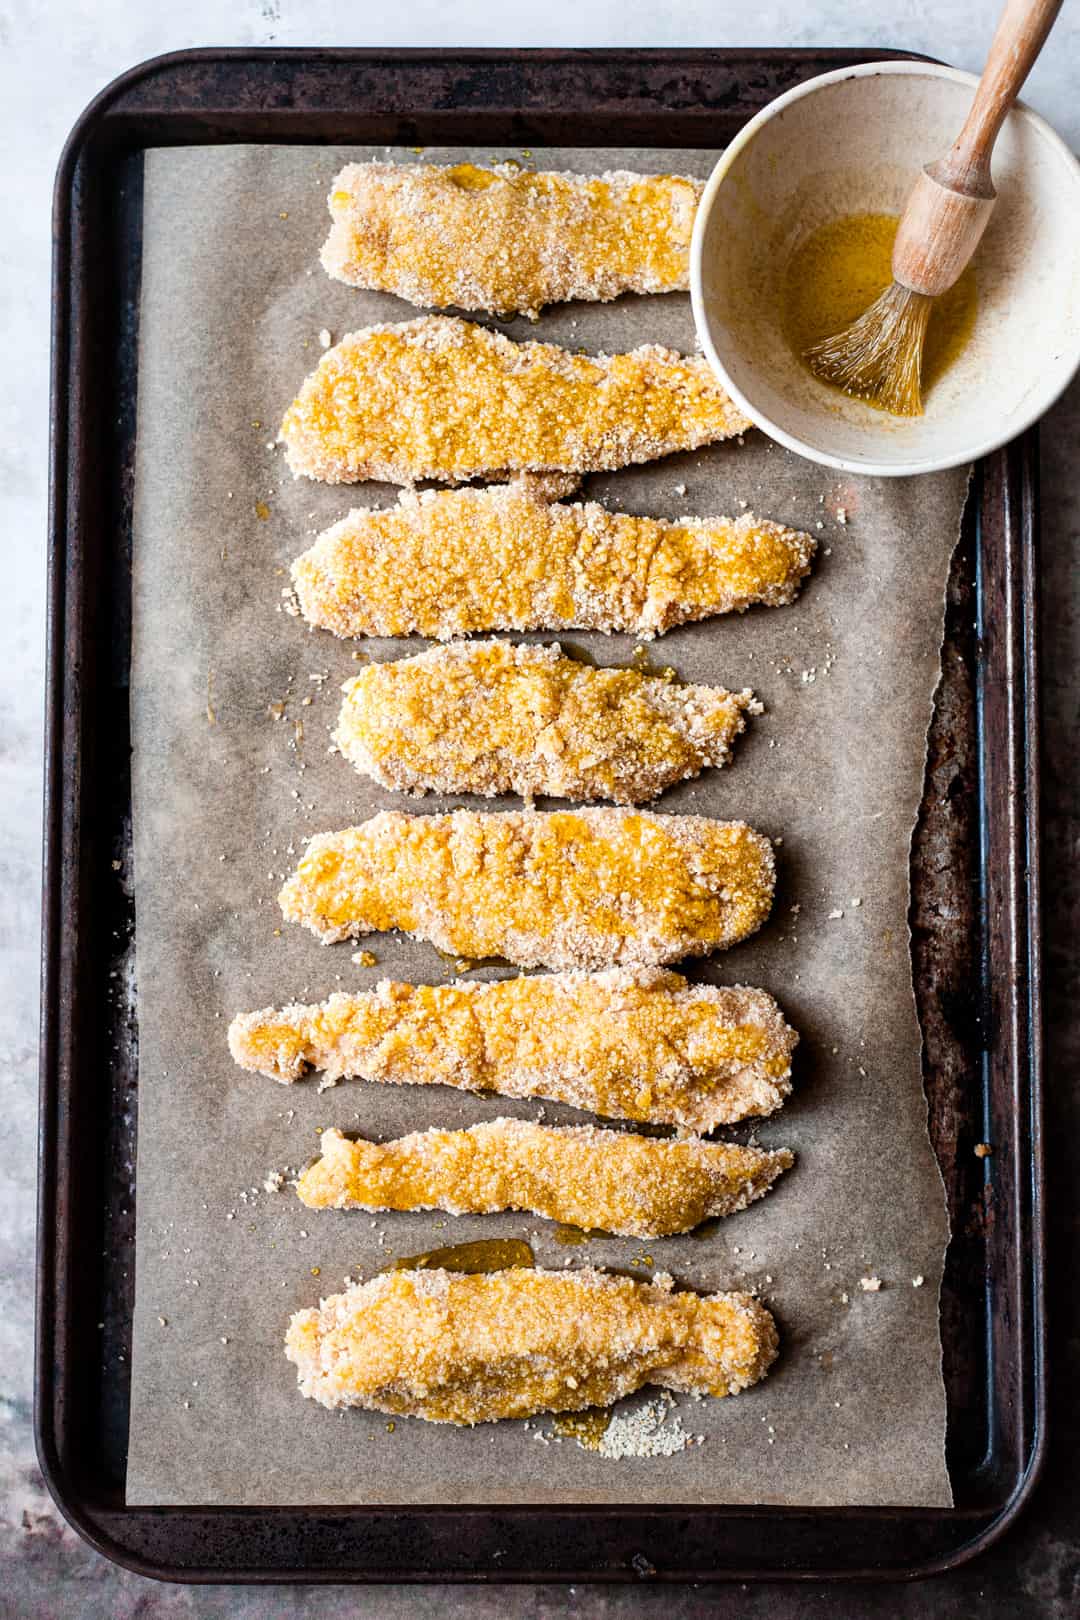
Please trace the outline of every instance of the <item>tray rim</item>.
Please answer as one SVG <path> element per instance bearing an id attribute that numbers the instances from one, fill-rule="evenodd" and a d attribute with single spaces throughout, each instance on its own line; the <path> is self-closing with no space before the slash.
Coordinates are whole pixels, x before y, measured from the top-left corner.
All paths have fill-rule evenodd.
<path id="1" fill-rule="evenodd" d="M 355 1569 L 195 1568 L 151 1562 L 106 1533 L 82 1505 L 58 1443 L 53 1404 L 55 1253 L 50 1232 L 58 1176 L 58 1116 L 64 1105 L 58 1048 L 60 985 L 68 948 L 61 905 L 63 872 L 79 825 L 63 748 L 66 727 L 77 713 L 78 669 L 66 640 L 68 518 L 73 486 L 68 467 L 72 420 L 66 381 L 74 323 L 70 297 L 72 204 L 79 162 L 117 101 L 158 74 L 205 64 L 305 62 L 383 66 L 426 63 L 482 67 L 494 63 L 609 64 L 793 61 L 831 61 L 836 67 L 918 54 L 877 48 L 738 48 L 709 52 L 696 47 L 567 49 L 239 47 L 183 49 L 151 57 L 120 74 L 91 100 L 72 128 L 59 160 L 54 191 L 44 802 L 37 1304 L 35 1342 L 35 1442 L 46 1485 L 67 1521 L 98 1552 L 139 1575 L 189 1583 L 494 1583 L 635 1582 L 636 1571 L 389 1570 L 375 1574 Z M 1007 663 L 1022 736 L 1010 731 L 1010 766 L 1022 773 L 1023 815 L 1012 842 L 1028 853 L 1026 868 L 1009 874 L 1013 928 L 1021 921 L 1026 972 L 1026 1069 L 1031 1135 L 1030 1256 L 1032 1446 L 1012 1491 L 983 1530 L 944 1553 L 900 1568 L 725 1569 L 714 1574 L 653 1571 L 656 1582 L 871 1580 L 917 1579 L 967 1563 L 1000 1537 L 1024 1508 L 1042 1471 L 1046 1446 L 1045 1219 L 1042 1194 L 1042 1049 L 1039 866 L 1039 748 L 1037 616 L 1037 426 L 978 465 L 1001 468 L 1006 504 L 1019 486 L 1020 510 L 1005 513 L 1021 534 L 1019 550 L 1021 623 L 1012 626 Z M 832 1520 L 946 1518 L 957 1525 L 986 1518 L 985 1510 L 905 1507 L 812 1507 L 577 1504 L 572 1517 L 639 1519 L 678 1514 L 731 1519 L 758 1518 Z M 203 1508 L 125 1508 L 118 1515 L 265 1516 L 317 1513 L 321 1518 L 556 1517 L 564 1510 L 534 1505 L 495 1508 L 480 1504 L 405 1508 L 398 1506 Z M 295 145 L 324 139 L 285 130 L 280 138 Z M 135 143 L 146 149 L 163 141 Z"/>

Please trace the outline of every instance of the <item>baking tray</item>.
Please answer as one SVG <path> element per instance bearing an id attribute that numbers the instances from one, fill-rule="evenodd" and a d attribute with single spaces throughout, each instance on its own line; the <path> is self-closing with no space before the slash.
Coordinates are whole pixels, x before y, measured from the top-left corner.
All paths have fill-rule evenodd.
<path id="1" fill-rule="evenodd" d="M 946 633 L 921 812 L 912 847 L 912 945 L 931 1133 L 946 1185 L 952 1229 L 941 1301 L 953 1509 L 648 1506 L 349 1508 L 127 1508 L 124 1499 L 133 1290 L 138 1011 L 134 987 L 135 906 L 116 875 L 130 869 L 130 570 L 143 151 L 150 146 L 228 142 L 721 146 L 772 97 L 825 70 L 902 53 L 867 50 L 387 51 L 226 49 L 161 56 L 114 81 L 81 116 L 61 159 L 55 194 L 36 1408 L 37 1453 L 52 1493 L 69 1522 L 103 1554 L 144 1574 L 189 1581 L 638 1581 L 910 1578 L 964 1562 L 1001 1533 L 1023 1505 L 1039 1471 L 1045 1428 L 1036 622 L 1038 445 L 1034 431 L 977 465 L 949 582 Z M 995 1144 L 989 1159 L 972 1152 L 981 1140 Z"/>

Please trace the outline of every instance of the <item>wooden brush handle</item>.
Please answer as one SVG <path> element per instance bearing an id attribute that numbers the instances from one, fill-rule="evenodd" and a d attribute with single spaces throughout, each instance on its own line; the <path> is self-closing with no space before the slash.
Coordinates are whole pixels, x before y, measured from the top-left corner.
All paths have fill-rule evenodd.
<path id="1" fill-rule="evenodd" d="M 950 151 L 932 166 L 934 178 L 949 189 L 980 198 L 994 198 L 990 164 L 993 146 L 1006 116 L 1036 60 L 1060 10 L 1063 0 L 1007 0 L 991 45 L 985 68 L 964 126 Z"/>
<path id="2" fill-rule="evenodd" d="M 912 291 L 938 296 L 954 284 L 969 262 L 986 227 L 996 197 L 991 176 L 991 154 L 1000 129 L 1046 39 L 1062 5 L 1062 0 L 1007 0 L 969 114 L 955 143 L 944 156 L 926 168 L 916 183 L 899 226 L 893 253 L 893 277 Z"/>

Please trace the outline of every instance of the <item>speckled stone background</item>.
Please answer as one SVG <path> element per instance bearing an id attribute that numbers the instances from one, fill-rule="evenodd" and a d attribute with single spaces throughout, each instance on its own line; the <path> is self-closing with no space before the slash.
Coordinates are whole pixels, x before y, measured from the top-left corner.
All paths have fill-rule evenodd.
<path id="1" fill-rule="evenodd" d="M 1080 1036 L 1076 942 L 1080 931 L 1080 764 L 1076 744 L 1080 643 L 1080 384 L 1051 411 L 1043 430 L 1043 668 L 1048 1126 L 1052 1328 L 1051 1442 L 1046 1473 L 1023 1520 L 989 1555 L 949 1577 L 895 1588 L 731 1587 L 710 1589 L 490 1588 L 257 1589 L 164 1587 L 121 1572 L 85 1548 L 54 1511 L 35 1466 L 30 1413 L 47 397 L 49 200 L 53 169 L 64 137 L 83 105 L 116 73 L 152 54 L 197 44 L 500 45 L 888 45 L 923 51 L 977 71 L 998 0 L 871 0 L 856 12 L 840 0 L 765 0 L 756 8 L 698 0 L 667 6 L 633 0 L 520 0 L 511 10 L 488 0 L 412 0 L 408 7 L 346 7 L 337 0 L 242 0 L 226 9 L 210 0 L 174 0 L 168 8 L 123 0 L 0 0 L 0 192 L 6 202 L 0 240 L 0 347 L 7 381 L 0 399 L 0 537 L 5 565 L 0 680 L 0 1334 L 0 1620 L 155 1620 L 165 1616 L 412 1620 L 453 1615 L 498 1620 L 554 1616 L 762 1616 L 909 1616 L 940 1620 L 1024 1620 L 1080 1615 L 1080 1500 L 1073 1452 L 1080 1421 L 1080 1297 L 1072 1283 L 1080 1261 L 1080 1208 L 1071 1145 L 1080 1130 Z M 1028 99 L 1080 149 L 1080 110 L 1073 85 L 1080 52 L 1080 11 L 1068 6 L 1029 85 Z"/>

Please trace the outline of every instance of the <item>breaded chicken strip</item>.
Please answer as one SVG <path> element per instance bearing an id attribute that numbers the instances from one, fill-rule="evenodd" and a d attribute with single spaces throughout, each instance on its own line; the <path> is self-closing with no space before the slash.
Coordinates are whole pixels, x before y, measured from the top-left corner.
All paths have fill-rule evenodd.
<path id="1" fill-rule="evenodd" d="M 813 536 L 745 513 L 737 519 L 688 517 L 672 522 L 609 511 L 598 503 L 552 503 L 528 475 L 500 487 L 402 493 L 398 504 L 384 509 L 355 509 L 328 530 L 292 566 L 292 578 L 302 613 L 309 622 L 342 637 L 420 635 L 442 641 L 481 630 L 585 629 L 628 632 L 649 638 L 676 625 L 762 604 L 776 607 L 794 601 L 817 547 Z"/>
<path id="2" fill-rule="evenodd" d="M 566 968 L 665 963 L 731 946 L 760 927 L 771 909 L 775 866 L 771 842 L 742 823 L 617 809 L 571 811 L 469 812 L 429 815 L 382 812 L 359 826 L 316 836 L 278 897 L 285 919 L 302 922 L 326 942 L 398 928 L 454 954 L 472 958 L 500 956 L 521 966 Z"/>
<path id="3" fill-rule="evenodd" d="M 412 792 L 543 795 L 580 800 L 608 799 L 625 805 L 650 800 L 674 783 L 729 762 L 733 740 L 745 729 L 745 713 L 762 711 L 749 689 L 734 694 L 718 687 L 675 683 L 631 669 L 600 669 L 562 655 L 560 647 L 515 646 L 502 640 L 437 647 L 412 658 L 370 665 L 344 685 L 345 697 L 333 740 L 348 761 L 386 787 Z"/>
<path id="4" fill-rule="evenodd" d="M 358 1407 L 462 1425 L 605 1405 L 647 1384 L 720 1397 L 740 1391 L 762 1378 L 777 1355 L 778 1337 L 772 1315 L 749 1294 L 673 1293 L 671 1277 L 660 1273 L 648 1284 L 591 1268 L 571 1271 L 518 1268 L 469 1275 L 438 1270 L 402 1270 L 379 1275 L 290 1318 L 285 1354 L 297 1367 L 300 1392 L 329 1408 Z"/>
<path id="5" fill-rule="evenodd" d="M 237 1015 L 227 1034 L 235 1062 L 285 1083 L 300 1079 L 310 1067 L 323 1072 L 328 1083 L 348 1076 L 392 1084 L 439 1084 L 521 1098 L 537 1097 L 564 1102 L 605 1116 L 673 1126 L 684 1132 L 706 1133 L 718 1125 L 775 1112 L 791 1090 L 791 1057 L 798 1040 L 772 997 L 760 989 L 689 984 L 680 974 L 656 968 L 617 968 L 602 972 L 525 976 L 494 982 L 462 981 L 436 986 L 381 981 L 373 992 L 335 993 L 324 1004 L 289 1006 Z"/>
<path id="6" fill-rule="evenodd" d="M 301 1174 L 296 1191 L 306 1207 L 373 1211 L 439 1209 L 455 1214 L 524 1211 L 584 1228 L 647 1238 L 687 1232 L 707 1219 L 736 1213 L 766 1193 L 778 1176 L 794 1162 L 792 1154 L 720 1143 L 656 1138 L 589 1126 L 556 1128 L 516 1119 L 502 1118 L 461 1130 L 428 1129 L 382 1144 L 350 1140 L 332 1128 L 319 1137 L 322 1157 Z"/>
<path id="7" fill-rule="evenodd" d="M 505 162 L 488 168 L 466 163 L 454 165 L 370 163 L 347 165 L 335 179 L 327 202 L 333 222 L 321 259 L 329 275 L 354 286 L 390 292 L 422 308 L 448 308 L 536 316 L 543 305 L 570 300 L 609 300 L 625 292 L 660 293 L 688 288 L 690 239 L 703 182 L 670 174 L 533 172 Z"/>
<path id="8" fill-rule="evenodd" d="M 409 485 L 424 477 L 451 483 L 513 471 L 582 472 L 613 469 L 701 446 L 744 432 L 751 424 L 727 397 L 702 356 L 685 357 L 654 345 L 612 356 L 586 356 L 544 343 L 518 343 L 475 324 L 446 317 L 426 316 L 398 325 L 378 325 L 349 334 L 325 354 L 284 416 L 280 432 L 293 473 L 332 483 L 374 479 Z"/>

